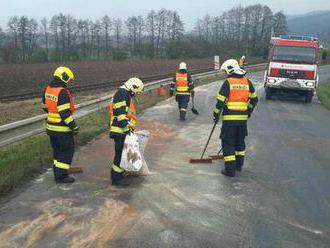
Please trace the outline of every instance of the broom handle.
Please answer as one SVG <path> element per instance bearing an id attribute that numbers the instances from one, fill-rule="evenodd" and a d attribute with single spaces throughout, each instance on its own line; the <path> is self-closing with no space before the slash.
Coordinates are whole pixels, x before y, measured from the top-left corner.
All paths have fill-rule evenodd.
<path id="1" fill-rule="evenodd" d="M 205 152 L 208 146 L 210 140 L 212 136 L 214 131 L 217 124 L 218 123 L 214 123 L 212 130 L 210 134 L 207 142 L 201 157 L 201 159 L 203 159 Z"/>

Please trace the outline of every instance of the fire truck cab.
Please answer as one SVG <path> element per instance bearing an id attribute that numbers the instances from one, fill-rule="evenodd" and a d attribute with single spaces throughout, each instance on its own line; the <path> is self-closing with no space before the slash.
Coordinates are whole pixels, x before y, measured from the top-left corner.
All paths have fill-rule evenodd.
<path id="1" fill-rule="evenodd" d="M 277 95 L 282 92 L 293 93 L 304 96 L 305 102 L 309 103 L 311 102 L 318 84 L 318 80 L 317 67 L 319 63 L 320 46 L 317 38 L 311 37 L 293 36 L 272 37 L 269 58 L 269 64 L 268 69 L 265 73 L 265 89 L 266 99 L 271 99 L 272 95 Z"/>

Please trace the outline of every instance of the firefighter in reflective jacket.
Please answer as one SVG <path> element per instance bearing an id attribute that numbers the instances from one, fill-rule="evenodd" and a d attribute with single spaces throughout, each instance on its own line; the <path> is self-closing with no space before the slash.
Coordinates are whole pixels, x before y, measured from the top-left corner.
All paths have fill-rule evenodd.
<path id="1" fill-rule="evenodd" d="M 225 168 L 221 173 L 227 176 L 234 177 L 236 171 L 241 171 L 244 161 L 245 153 L 245 138 L 247 135 L 247 120 L 251 115 L 258 101 L 257 95 L 253 85 L 245 76 L 246 72 L 240 68 L 237 61 L 233 59 L 231 59 L 224 62 L 220 69 L 225 71 L 228 77 L 223 84 L 218 94 L 216 107 L 213 113 L 215 122 L 218 122 L 222 111 L 222 121 L 223 121 L 220 138 L 221 138 L 225 164 Z"/>
<path id="2" fill-rule="evenodd" d="M 66 67 L 59 67 L 54 72 L 53 79 L 49 85 L 45 90 L 42 100 L 44 107 L 43 109 L 48 112 L 47 125 L 47 133 L 50 137 L 50 141 L 53 151 L 53 168 L 55 181 L 59 183 L 73 183 L 75 179 L 68 174 L 74 153 L 74 140 L 73 135 L 78 133 L 78 128 L 73 118 L 74 106 L 71 94 L 66 85 L 74 78 L 72 71 Z"/>
<path id="3" fill-rule="evenodd" d="M 131 132 L 135 132 L 134 131 L 136 120 L 136 112 L 134 102 L 132 97 L 144 91 L 144 84 L 140 79 L 136 78 L 131 78 L 122 86 L 118 90 L 113 97 L 113 102 L 109 105 L 110 123 L 110 138 L 114 140 L 115 144 L 115 154 L 113 162 L 111 165 L 111 180 L 113 185 L 120 186 L 125 186 L 129 184 L 128 180 L 124 177 L 124 170 L 120 166 L 122 154 L 123 149 L 126 136 Z"/>
<path id="4" fill-rule="evenodd" d="M 170 95 L 173 96 L 174 94 L 175 89 L 176 91 L 176 100 L 178 104 L 179 112 L 179 116 L 181 121 L 185 121 L 187 109 L 190 98 L 190 96 L 194 97 L 194 85 L 192 79 L 190 75 L 187 71 L 187 65 L 184 61 L 179 64 L 179 71 L 174 78 L 170 89 Z"/>

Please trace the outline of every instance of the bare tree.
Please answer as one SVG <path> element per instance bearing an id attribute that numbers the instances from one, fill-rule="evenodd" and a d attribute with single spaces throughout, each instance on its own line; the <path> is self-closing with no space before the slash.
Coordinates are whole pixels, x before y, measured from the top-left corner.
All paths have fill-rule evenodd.
<path id="1" fill-rule="evenodd" d="M 44 37 L 43 36 L 44 40 L 44 44 L 46 53 L 46 60 L 48 63 L 49 59 L 49 29 L 48 20 L 45 18 L 44 18 L 40 21 L 41 25 L 41 31 Z"/>
<path id="2" fill-rule="evenodd" d="M 10 18 L 7 25 L 8 27 L 8 31 L 9 33 L 12 37 L 14 44 L 14 46 L 17 50 L 18 48 L 18 41 L 19 25 L 19 17 L 15 16 Z"/>
<path id="3" fill-rule="evenodd" d="M 112 22 L 109 16 L 107 15 L 106 15 L 102 17 L 101 22 L 105 43 L 105 55 L 108 56 L 109 56 L 110 44 L 110 34 L 112 23 Z"/>
<path id="4" fill-rule="evenodd" d="M 92 26 L 92 32 L 95 39 L 96 54 L 97 58 L 100 58 L 101 50 L 101 22 L 99 21 L 95 21 Z"/>
<path id="5" fill-rule="evenodd" d="M 27 35 L 27 56 L 28 61 L 32 61 L 32 57 L 37 48 L 37 42 L 39 27 L 38 22 L 34 19 L 33 18 L 28 20 Z"/>
<path id="6" fill-rule="evenodd" d="M 83 59 L 108 58 L 111 52 L 112 58 L 121 59 L 127 57 L 129 50 L 132 57 L 136 56 L 143 57 L 170 57 L 191 56 L 202 57 L 209 56 L 215 53 L 231 54 L 239 52 L 260 55 L 264 54 L 268 47 L 269 40 L 273 29 L 276 35 L 285 34 L 287 30 L 286 16 L 281 12 L 273 13 L 271 9 L 265 5 L 257 4 L 244 7 L 240 6 L 231 9 L 218 16 L 213 17 L 209 15 L 197 20 L 193 32 L 185 32 L 183 21 L 177 12 L 162 8 L 158 11 L 151 10 L 146 16 L 130 16 L 124 23 L 120 18 L 112 20 L 107 14 L 94 22 L 88 19 L 76 19 L 70 15 L 58 14 L 49 19 L 44 18 L 38 23 L 33 19 L 23 16 L 10 18 L 7 25 L 7 29 L 3 35 L 0 31 L 0 48 L 2 60 L 8 62 L 30 62 L 36 58 L 48 61 L 57 61 Z"/>
<path id="7" fill-rule="evenodd" d="M 59 29 L 59 17 L 56 15 L 55 15 L 51 18 L 50 25 L 50 30 L 52 39 L 55 44 L 55 52 L 59 52 L 60 50 L 60 46 Z"/>
<path id="8" fill-rule="evenodd" d="M 284 12 L 278 12 L 274 14 L 273 21 L 273 25 L 274 33 L 276 36 L 281 35 L 287 34 L 288 30 L 286 16 L 282 13 Z"/>
<path id="9" fill-rule="evenodd" d="M 147 17 L 146 20 L 146 25 L 147 35 L 150 41 L 150 46 L 151 52 L 150 50 L 151 57 L 154 57 L 155 53 L 155 45 L 156 27 L 157 29 L 156 22 L 156 12 L 153 10 L 149 12 Z"/>
<path id="10" fill-rule="evenodd" d="M 123 24 L 121 20 L 122 19 L 115 19 L 114 22 L 114 26 L 116 41 L 116 48 L 119 49 L 120 47 L 121 39 Z"/>
<path id="11" fill-rule="evenodd" d="M 128 33 L 128 37 L 130 44 L 130 48 L 132 55 L 136 56 L 137 48 L 138 37 L 139 27 L 139 21 L 137 17 L 135 16 L 131 17 L 129 17 L 126 22 L 126 26 Z"/>

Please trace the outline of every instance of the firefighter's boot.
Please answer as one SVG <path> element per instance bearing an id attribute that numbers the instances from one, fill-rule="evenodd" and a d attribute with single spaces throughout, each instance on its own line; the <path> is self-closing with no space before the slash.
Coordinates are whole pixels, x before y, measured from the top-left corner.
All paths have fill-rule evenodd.
<path id="1" fill-rule="evenodd" d="M 67 176 L 56 181 L 58 183 L 72 183 L 76 180 L 74 178 L 68 175 L 69 176 Z"/>
<path id="2" fill-rule="evenodd" d="M 72 183 L 76 180 L 74 178 L 69 175 L 68 170 L 61 169 L 54 166 L 53 165 L 54 175 L 56 183 Z"/>
<path id="3" fill-rule="evenodd" d="M 240 156 L 236 155 L 236 171 L 240 171 L 238 172 L 242 171 L 242 169 L 244 162 L 244 156 Z"/>
<path id="4" fill-rule="evenodd" d="M 180 110 L 180 121 L 185 121 L 186 119 L 186 111 L 184 110 Z"/>
<path id="5" fill-rule="evenodd" d="M 129 178 L 125 177 L 124 173 L 119 173 L 113 170 L 111 170 L 111 179 L 112 185 L 116 186 L 121 187 L 129 186 L 130 184 Z"/>
<path id="6" fill-rule="evenodd" d="M 221 170 L 221 173 L 226 176 L 231 177 L 235 177 L 235 167 L 231 166 L 225 166 L 225 169 Z"/>

